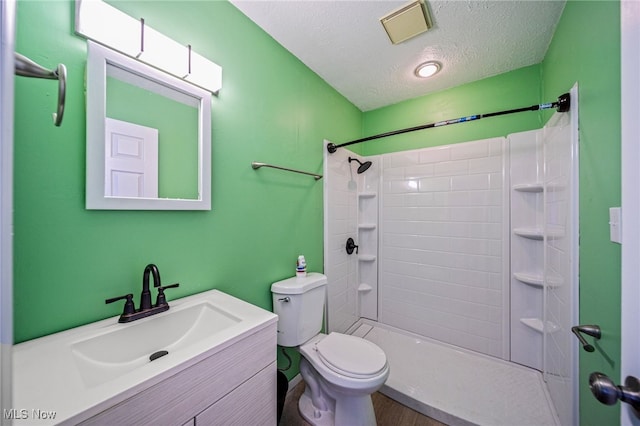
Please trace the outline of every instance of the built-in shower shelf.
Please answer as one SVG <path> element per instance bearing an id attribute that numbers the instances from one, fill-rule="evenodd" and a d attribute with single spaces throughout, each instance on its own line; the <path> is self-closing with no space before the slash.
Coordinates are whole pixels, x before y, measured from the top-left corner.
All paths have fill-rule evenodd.
<path id="1" fill-rule="evenodd" d="M 358 227 L 361 230 L 372 230 L 376 229 L 377 225 L 374 223 L 362 223 L 364 224 L 359 224 Z"/>
<path id="2" fill-rule="evenodd" d="M 520 322 L 526 326 L 540 333 L 547 332 L 552 333 L 558 331 L 559 327 L 554 323 L 550 321 L 546 321 L 546 326 L 541 319 L 537 318 L 521 318 Z"/>
<path id="3" fill-rule="evenodd" d="M 512 186 L 515 191 L 523 192 L 538 193 L 542 193 L 544 188 L 542 183 L 529 183 L 525 184 L 519 184 Z"/>
<path id="4" fill-rule="evenodd" d="M 513 230 L 514 234 L 522 237 L 531 239 L 536 240 L 543 240 L 544 236 L 544 230 L 540 228 L 526 228 L 514 228 Z M 565 235 L 564 229 L 561 227 L 548 227 L 546 233 L 547 239 L 559 239 L 564 237 Z"/>
<path id="5" fill-rule="evenodd" d="M 374 255 L 366 255 L 362 254 L 364 255 L 358 255 L 358 260 L 362 262 L 373 262 L 376 260 L 376 256 Z"/>
<path id="6" fill-rule="evenodd" d="M 513 274 L 515 278 L 519 281 L 529 285 L 538 287 L 542 287 L 544 281 L 542 275 L 517 272 Z"/>
<path id="7" fill-rule="evenodd" d="M 542 240 L 544 236 L 544 231 L 540 228 L 514 228 L 514 234 L 526 238 L 536 240 Z"/>
<path id="8" fill-rule="evenodd" d="M 532 286 L 541 288 L 545 285 L 543 276 L 538 274 L 527 273 L 519 272 L 515 272 L 513 275 L 517 280 L 521 282 Z M 557 278 L 553 278 L 547 277 L 546 288 L 555 288 L 561 286 L 561 280 Z"/>
<path id="9" fill-rule="evenodd" d="M 358 287 L 357 291 L 360 293 L 367 293 L 372 291 L 373 289 L 370 285 L 365 283 L 361 283 Z"/>
<path id="10" fill-rule="evenodd" d="M 371 198 L 373 198 L 377 196 L 376 192 L 360 192 L 359 194 L 358 192 L 358 197 L 362 199 Z"/>

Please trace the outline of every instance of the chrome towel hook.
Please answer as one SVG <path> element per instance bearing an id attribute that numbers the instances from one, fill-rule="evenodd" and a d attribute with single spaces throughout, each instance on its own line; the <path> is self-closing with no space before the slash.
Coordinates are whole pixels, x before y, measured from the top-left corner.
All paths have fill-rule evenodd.
<path id="1" fill-rule="evenodd" d="M 54 123 L 54 125 L 59 127 L 61 125 L 64 113 L 66 93 L 66 83 L 67 71 L 64 64 L 59 64 L 55 70 L 49 70 L 39 65 L 30 59 L 16 52 L 15 55 L 15 74 L 20 76 L 58 80 L 58 102 L 56 112 L 52 114 Z"/>
<path id="2" fill-rule="evenodd" d="M 601 328 L 597 325 L 579 325 L 571 328 L 571 330 L 576 336 L 582 345 L 585 351 L 590 352 L 594 352 L 595 348 L 585 340 L 581 333 L 583 333 L 591 336 L 598 340 L 601 338 Z"/>

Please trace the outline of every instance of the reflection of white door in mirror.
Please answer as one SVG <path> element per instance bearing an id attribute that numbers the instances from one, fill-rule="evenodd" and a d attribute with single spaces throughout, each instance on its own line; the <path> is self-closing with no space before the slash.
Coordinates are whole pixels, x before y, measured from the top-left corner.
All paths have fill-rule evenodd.
<path id="1" fill-rule="evenodd" d="M 105 195 L 119 197 L 135 197 L 158 198 L 158 130 L 148 127 L 109 118 L 105 118 Z"/>

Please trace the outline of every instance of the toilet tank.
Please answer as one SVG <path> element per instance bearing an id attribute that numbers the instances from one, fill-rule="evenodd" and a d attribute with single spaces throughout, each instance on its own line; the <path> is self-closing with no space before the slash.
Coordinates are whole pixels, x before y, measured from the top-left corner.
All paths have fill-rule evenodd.
<path id="1" fill-rule="evenodd" d="M 274 313 L 278 315 L 278 327 L 277 344 L 281 346 L 292 347 L 301 345 L 316 335 L 321 331 L 323 318 L 327 277 L 318 273 L 308 273 L 306 277 L 294 277 L 273 283 L 271 287 Z"/>

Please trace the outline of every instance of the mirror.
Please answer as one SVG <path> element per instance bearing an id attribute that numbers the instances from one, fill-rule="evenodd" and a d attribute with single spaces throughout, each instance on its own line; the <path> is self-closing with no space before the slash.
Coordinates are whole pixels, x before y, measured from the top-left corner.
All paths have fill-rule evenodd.
<path id="1" fill-rule="evenodd" d="M 210 210 L 211 96 L 209 92 L 133 59 L 89 41 L 88 46 L 87 85 L 87 136 L 86 209 L 121 210 Z"/>

